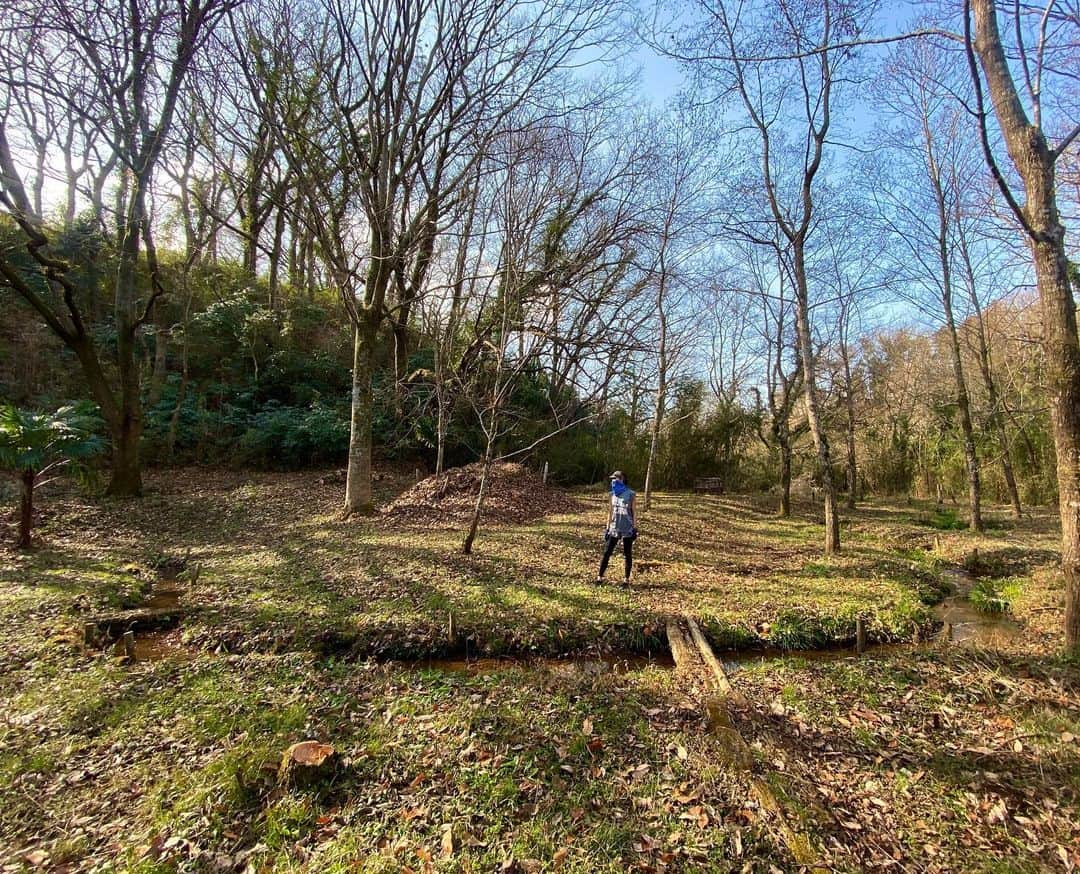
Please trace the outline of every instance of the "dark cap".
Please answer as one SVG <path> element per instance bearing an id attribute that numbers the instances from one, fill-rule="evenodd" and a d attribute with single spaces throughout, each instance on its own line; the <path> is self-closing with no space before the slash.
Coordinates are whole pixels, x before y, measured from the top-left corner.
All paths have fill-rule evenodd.
<path id="1" fill-rule="evenodd" d="M 610 475 L 609 479 L 613 480 L 617 480 L 624 481 L 625 479 L 624 475 L 622 471 L 616 470 Z"/>

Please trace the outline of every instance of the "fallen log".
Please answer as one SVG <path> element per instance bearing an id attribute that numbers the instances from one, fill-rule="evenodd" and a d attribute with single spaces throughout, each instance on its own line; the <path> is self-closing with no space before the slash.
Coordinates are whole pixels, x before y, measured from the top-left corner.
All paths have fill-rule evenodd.
<path id="1" fill-rule="evenodd" d="M 728 698 L 732 696 L 734 691 L 721 664 L 715 655 L 694 619 L 688 617 L 686 621 L 699 653 L 704 663 L 711 669 L 719 692 L 723 697 Z"/>
<path id="2" fill-rule="evenodd" d="M 698 661 L 694 649 L 678 621 L 674 619 L 668 619 L 666 626 L 666 630 L 668 642 L 677 670 L 684 673 L 696 669 Z"/>
<path id="3" fill-rule="evenodd" d="M 726 704 L 747 705 L 742 695 L 734 691 L 723 668 L 695 621 L 687 616 L 686 622 L 693 640 L 693 646 L 676 621 L 668 620 L 668 639 L 677 666 L 699 664 L 708 665 L 717 694 L 706 698 L 707 723 L 710 733 L 716 741 L 717 751 L 724 764 L 734 771 L 747 774 L 751 790 L 763 808 L 775 818 L 780 839 L 788 848 L 799 865 L 808 868 L 816 874 L 824 874 L 825 870 L 817 865 L 818 854 L 808 835 L 794 827 L 781 802 L 764 779 L 752 774 L 754 761 L 752 752 L 733 722 Z"/>

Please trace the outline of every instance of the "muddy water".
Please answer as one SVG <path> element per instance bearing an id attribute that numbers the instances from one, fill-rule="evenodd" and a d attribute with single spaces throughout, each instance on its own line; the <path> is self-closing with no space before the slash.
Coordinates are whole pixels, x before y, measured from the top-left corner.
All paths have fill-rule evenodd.
<path id="1" fill-rule="evenodd" d="M 582 673 L 608 673 L 624 674 L 650 667 L 669 670 L 674 668 L 674 661 L 669 653 L 658 653 L 653 655 L 631 654 L 586 656 L 578 658 L 548 658 L 542 657 L 520 658 L 467 658 L 455 657 L 420 660 L 411 664 L 415 669 L 436 671 L 474 676 L 495 674 L 510 667 L 519 666 L 531 669 L 544 668 L 554 672 L 575 671 Z"/>
<path id="2" fill-rule="evenodd" d="M 179 607 L 179 600 L 182 593 L 180 590 L 168 588 L 160 588 L 155 585 L 151 591 L 149 598 L 145 601 L 144 606 L 151 609 L 171 610 Z"/>
<path id="3" fill-rule="evenodd" d="M 948 642 L 990 648 L 1000 647 L 1016 637 L 1020 630 L 1020 625 L 1016 621 L 1001 614 L 986 613 L 976 609 L 969 600 L 968 596 L 975 583 L 975 578 L 963 568 L 952 568 L 947 573 L 952 577 L 957 590 L 956 594 L 947 598 L 934 609 L 935 616 L 944 624 L 939 639 Z"/>
<path id="4" fill-rule="evenodd" d="M 169 660 L 189 660 L 195 658 L 195 653 L 184 646 L 178 628 L 167 631 L 154 631 L 142 633 L 135 632 L 135 641 L 134 662 L 153 662 Z M 119 657 L 125 656 L 124 641 L 120 639 L 113 644 L 113 654 Z"/>

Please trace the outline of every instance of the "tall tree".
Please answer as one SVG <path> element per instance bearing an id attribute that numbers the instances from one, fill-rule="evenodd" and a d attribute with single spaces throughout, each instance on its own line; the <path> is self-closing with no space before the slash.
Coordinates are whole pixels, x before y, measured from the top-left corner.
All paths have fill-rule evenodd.
<path id="1" fill-rule="evenodd" d="M 656 388 L 643 495 L 643 510 L 650 509 L 663 422 L 675 367 L 684 356 L 688 333 L 679 329 L 680 316 L 679 298 L 686 298 L 690 279 L 689 261 L 698 253 L 702 238 L 707 191 L 712 184 L 708 164 L 710 156 L 700 120 L 685 107 L 676 105 L 664 116 L 655 120 L 655 173 L 650 193 L 650 231 L 647 244 L 649 263 L 647 269 L 655 295 L 656 345 Z"/>
<path id="2" fill-rule="evenodd" d="M 758 176 L 770 216 L 790 251 L 798 344 L 802 367 L 807 418 L 816 449 L 824 502 L 825 552 L 831 554 L 840 551 L 840 525 L 830 443 L 826 431 L 813 338 L 812 312 L 815 302 L 807 259 L 807 247 L 816 226 L 815 201 L 832 124 L 837 87 L 846 81 L 844 71 L 852 65 L 852 52 L 830 47 L 833 40 L 857 35 L 873 11 L 873 4 L 825 2 L 768 2 L 750 11 L 741 4 L 697 1 L 702 20 L 675 49 L 667 49 L 708 80 L 718 80 L 725 92 L 733 94 L 752 130 L 759 161 Z M 769 235 L 758 235 L 768 244 Z"/>
<path id="3" fill-rule="evenodd" d="M 792 470 L 795 442 L 806 431 L 806 424 L 793 421 L 795 408 L 802 393 L 802 362 L 797 350 L 797 341 L 794 336 L 794 318 L 789 271 L 783 259 L 784 250 L 778 242 L 770 248 L 751 243 L 744 247 L 745 259 L 749 269 L 747 293 L 758 302 L 760 310 L 760 339 L 766 351 L 762 378 L 766 392 L 766 404 L 759 435 L 766 447 L 776 452 L 779 463 L 778 485 L 779 493 L 777 512 L 781 518 L 790 518 Z"/>
<path id="4" fill-rule="evenodd" d="M 956 409 L 967 474 L 971 530 L 982 531 L 980 463 L 975 438 L 971 399 L 964 368 L 957 311 L 954 214 L 959 192 L 952 183 L 957 176 L 949 170 L 964 160 L 966 118 L 951 96 L 950 78 L 956 80 L 948 58 L 942 56 L 929 42 L 902 45 L 892 56 L 884 94 L 896 124 L 890 136 L 892 149 L 901 162 L 884 194 L 890 205 L 888 219 L 904 252 L 903 263 L 910 266 L 907 272 L 915 287 L 925 285 L 934 289 L 949 342 L 950 360 L 955 388 Z"/>
<path id="5" fill-rule="evenodd" d="M 1055 71 L 1075 60 L 1076 35 L 1080 25 L 1073 10 L 1061 9 L 1051 0 L 1038 15 L 1017 4 L 1011 13 L 1015 41 L 1007 49 L 1000 27 L 996 0 L 964 0 L 964 41 L 976 94 L 975 105 L 986 163 L 1028 242 L 1035 271 L 1042 313 L 1044 359 L 1056 449 L 1059 502 L 1062 530 L 1062 568 L 1065 580 L 1065 632 L 1067 648 L 1080 653 L 1080 342 L 1065 242 L 1065 228 L 1060 219 L 1055 182 L 1057 162 L 1080 134 L 1080 126 L 1070 111 L 1075 105 L 1054 103 L 1054 84 L 1068 88 L 1075 75 L 1066 71 L 1059 76 Z M 1002 171 L 988 127 L 991 106 L 1011 163 L 1020 180 L 1021 196 Z"/>
<path id="6" fill-rule="evenodd" d="M 953 187 L 958 193 L 954 200 L 954 224 L 957 258 L 961 267 L 964 287 L 966 288 L 973 327 L 976 361 L 986 395 L 987 406 L 986 421 L 997 443 L 1002 472 L 1014 516 L 1017 520 L 1022 517 L 1022 507 L 1011 455 L 1011 445 L 1006 427 L 1003 403 L 993 365 L 991 345 L 985 312 L 987 287 L 992 283 L 985 281 L 986 276 L 999 266 L 998 259 L 991 254 L 990 259 L 977 259 L 976 247 L 981 241 L 983 249 L 997 250 L 995 227 L 986 232 L 986 210 L 984 199 L 963 195 L 963 181 L 969 168 L 960 168 L 953 166 L 951 170 Z"/>
<path id="7" fill-rule="evenodd" d="M 179 99 L 194 59 L 217 22 L 229 8 L 232 0 L 198 0 L 178 5 L 167 0 L 134 0 L 126 4 L 54 2 L 45 5 L 17 0 L 3 7 L 6 34 L 23 34 L 25 40 L 4 42 L 0 85 L 4 90 L 29 82 L 37 105 L 51 104 L 100 131 L 116 157 L 121 176 L 117 191 L 118 236 L 117 269 L 113 284 L 115 350 L 107 355 L 87 320 L 73 265 L 57 253 L 54 235 L 28 193 L 18 156 L 11 144 L 13 120 L 9 111 L 0 116 L 0 202 L 18 224 L 34 267 L 30 270 L 7 253 L 0 253 L 0 274 L 77 356 L 91 392 L 100 407 L 110 433 L 112 453 L 110 495 L 137 495 L 142 487 L 139 451 L 142 422 L 137 334 L 153 315 L 155 303 L 165 292 L 156 259 L 149 201 L 156 173 L 173 125 Z M 144 257 L 150 278 L 147 290 L 137 274 Z M 110 377 L 109 357 L 115 360 L 116 378 Z"/>

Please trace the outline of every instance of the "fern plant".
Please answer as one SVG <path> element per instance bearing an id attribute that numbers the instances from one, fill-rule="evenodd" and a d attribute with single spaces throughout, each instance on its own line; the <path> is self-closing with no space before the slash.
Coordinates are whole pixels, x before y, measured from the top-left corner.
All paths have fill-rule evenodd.
<path id="1" fill-rule="evenodd" d="M 0 406 L 0 468 L 13 474 L 20 482 L 20 506 L 18 546 L 27 549 L 31 544 L 35 490 L 63 473 L 75 473 L 84 470 L 84 463 L 100 452 L 104 444 L 95 432 L 95 419 L 84 405 L 63 407 L 51 413 L 35 413 L 6 404 Z"/>

